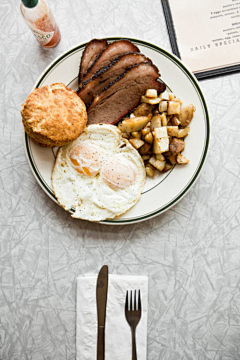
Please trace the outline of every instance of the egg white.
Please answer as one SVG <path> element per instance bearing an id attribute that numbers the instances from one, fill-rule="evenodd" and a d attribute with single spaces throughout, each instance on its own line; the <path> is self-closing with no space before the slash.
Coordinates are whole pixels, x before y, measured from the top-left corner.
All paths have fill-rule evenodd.
<path id="1" fill-rule="evenodd" d="M 123 214 L 131 208 L 140 198 L 145 182 L 146 176 L 144 164 L 140 155 L 127 140 L 122 138 L 121 133 L 117 127 L 113 125 L 104 124 L 102 125 L 88 125 L 78 139 L 71 143 L 60 148 L 58 152 L 52 174 L 52 187 L 60 205 L 67 211 L 74 211 L 71 216 L 77 218 L 93 221 L 99 221 L 114 218 Z M 134 171 L 135 177 L 134 181 L 128 186 L 124 188 L 115 188 L 107 183 L 101 173 L 101 169 L 97 175 L 87 176 L 79 173 L 73 166 L 70 159 L 70 155 L 74 148 L 84 142 L 91 144 L 98 149 L 102 159 L 101 168 L 110 160 L 117 158 L 123 164 L 130 165 Z"/>

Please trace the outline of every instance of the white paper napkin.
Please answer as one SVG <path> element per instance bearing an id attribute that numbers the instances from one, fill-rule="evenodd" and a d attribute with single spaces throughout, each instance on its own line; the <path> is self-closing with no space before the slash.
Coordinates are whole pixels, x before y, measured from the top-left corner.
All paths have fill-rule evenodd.
<path id="1" fill-rule="evenodd" d="M 105 338 L 105 360 L 132 360 L 131 330 L 125 318 L 125 299 L 127 290 L 141 290 L 142 312 L 141 319 L 137 327 L 136 335 L 136 339 L 138 360 L 146 360 L 147 340 L 147 317 L 148 295 L 148 278 L 145 276 L 131 276 L 109 275 L 108 292 L 106 321 Z M 97 321 L 96 298 L 96 287 L 97 275 L 93 276 L 77 277 L 77 307 L 76 330 L 76 344 L 77 360 L 92 360 L 96 359 L 97 340 Z"/>

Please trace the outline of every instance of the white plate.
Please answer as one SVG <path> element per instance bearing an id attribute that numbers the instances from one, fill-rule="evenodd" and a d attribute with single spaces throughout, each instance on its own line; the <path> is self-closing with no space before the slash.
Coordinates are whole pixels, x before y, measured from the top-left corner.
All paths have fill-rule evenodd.
<path id="1" fill-rule="evenodd" d="M 179 59 L 166 51 L 156 46 L 141 40 L 129 39 L 139 47 L 140 51 L 152 60 L 159 67 L 161 74 L 161 78 L 172 92 L 183 101 L 183 105 L 194 104 L 196 108 L 194 118 L 190 126 L 191 128 L 189 136 L 185 139 L 186 143 L 184 154 L 190 160 L 189 164 L 182 166 L 176 166 L 170 171 L 165 174 L 159 174 L 153 178 L 147 178 L 143 193 L 138 203 L 124 215 L 116 219 L 104 221 L 101 223 L 110 224 L 126 224 L 138 222 L 151 218 L 164 212 L 174 205 L 183 198 L 196 181 L 201 171 L 206 158 L 209 142 L 210 127 L 208 113 L 205 101 L 196 78 L 191 73 L 182 63 Z M 54 83 L 61 82 L 75 90 L 77 89 L 77 78 L 81 56 L 86 44 L 82 44 L 69 50 L 52 63 L 43 73 L 35 85 L 35 87 L 40 87 Z M 27 158 L 32 171 L 36 179 L 42 188 L 53 201 L 57 202 L 52 190 L 51 183 L 51 174 L 55 159 L 55 150 L 38 146 L 24 133 L 24 142 Z M 107 41 L 113 41 L 121 38 L 108 38 Z"/>

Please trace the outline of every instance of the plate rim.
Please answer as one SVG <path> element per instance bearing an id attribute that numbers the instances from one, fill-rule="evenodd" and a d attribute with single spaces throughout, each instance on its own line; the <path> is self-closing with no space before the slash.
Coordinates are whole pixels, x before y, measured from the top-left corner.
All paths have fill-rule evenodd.
<path id="1" fill-rule="evenodd" d="M 202 103 L 205 115 L 206 137 L 203 149 L 203 153 L 198 166 L 195 172 L 187 185 L 183 188 L 179 194 L 162 208 L 154 211 L 149 214 L 143 215 L 137 218 L 131 219 L 114 219 L 101 221 L 97 223 L 108 225 L 128 225 L 152 219 L 168 210 L 177 204 L 188 192 L 197 180 L 206 162 L 209 148 L 210 138 L 210 120 L 206 101 L 199 83 L 189 68 L 178 58 L 173 54 L 170 53 L 165 49 L 147 41 L 128 37 L 106 37 L 106 41 L 115 41 L 123 39 L 132 41 L 161 53 L 175 63 L 183 72 L 191 82 L 198 94 Z M 23 138 L 25 153 L 27 159 L 31 170 L 35 178 L 40 186 L 44 191 L 55 203 L 59 205 L 56 198 L 42 181 L 34 164 L 31 156 L 28 143 L 30 139 L 23 129 Z M 32 91 L 39 86 L 44 78 L 52 69 L 69 55 L 84 48 L 88 42 L 78 45 L 76 45 L 70 48 L 51 62 L 40 75 L 34 85 Z"/>

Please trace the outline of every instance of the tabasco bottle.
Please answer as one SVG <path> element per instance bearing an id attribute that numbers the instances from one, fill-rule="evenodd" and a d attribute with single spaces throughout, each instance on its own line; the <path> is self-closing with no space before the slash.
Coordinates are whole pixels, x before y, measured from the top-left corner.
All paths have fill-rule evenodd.
<path id="1" fill-rule="evenodd" d="M 30 28 L 40 44 L 42 46 L 45 48 L 50 48 L 56 46 L 59 42 L 61 37 L 60 34 L 59 29 L 54 18 L 49 6 L 46 0 L 21 0 L 20 9 L 24 19 L 27 24 Z"/>

